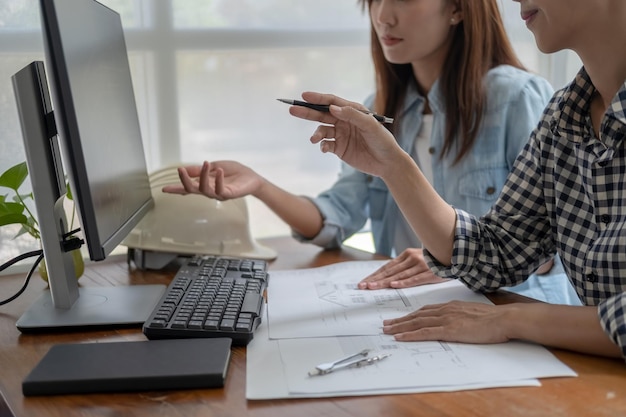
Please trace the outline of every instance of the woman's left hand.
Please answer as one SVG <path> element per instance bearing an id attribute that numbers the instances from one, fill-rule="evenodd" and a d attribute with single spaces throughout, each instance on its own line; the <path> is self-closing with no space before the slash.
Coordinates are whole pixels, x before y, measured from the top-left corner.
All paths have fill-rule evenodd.
<path id="1" fill-rule="evenodd" d="M 471 343 L 501 343 L 509 340 L 505 332 L 502 318 L 507 306 L 497 306 L 489 304 L 470 302 L 453 301 L 443 304 L 428 305 L 401 318 L 387 320 L 383 322 L 383 333 L 393 335 L 397 341 L 441 341 Z"/>
<path id="2" fill-rule="evenodd" d="M 368 276 L 358 283 L 358 289 L 406 288 L 426 284 L 440 283 L 448 280 L 441 278 L 434 274 L 429 268 L 424 258 L 422 248 L 408 248 L 399 255 Z"/>

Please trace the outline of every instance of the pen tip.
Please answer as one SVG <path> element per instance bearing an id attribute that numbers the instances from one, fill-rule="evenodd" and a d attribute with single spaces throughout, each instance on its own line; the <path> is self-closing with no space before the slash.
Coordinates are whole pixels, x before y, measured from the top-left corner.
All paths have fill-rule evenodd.
<path id="1" fill-rule="evenodd" d="M 280 98 L 277 99 L 277 100 L 284 103 L 288 104 L 292 104 L 294 102 L 291 100 Z"/>

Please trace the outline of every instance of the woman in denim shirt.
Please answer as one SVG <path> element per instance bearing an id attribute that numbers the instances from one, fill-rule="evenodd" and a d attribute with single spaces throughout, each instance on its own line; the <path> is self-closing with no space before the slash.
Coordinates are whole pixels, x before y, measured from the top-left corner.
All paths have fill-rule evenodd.
<path id="1" fill-rule="evenodd" d="M 422 158 L 428 158 L 432 169 L 431 182 L 439 195 L 451 205 L 477 215 L 485 214 L 495 201 L 517 156 L 527 141 L 553 91 L 550 85 L 544 79 L 514 67 L 503 65 L 490 70 L 485 77 L 487 88 L 487 107 L 474 145 L 460 161 L 454 163 L 455 155 L 449 154 L 441 159 L 438 155 L 445 142 L 445 109 L 438 83 L 434 84 L 428 95 L 432 116 L 432 131 L 426 153 L 417 155 L 418 165 L 423 166 Z M 421 250 L 405 250 L 422 246 L 404 219 L 388 188 L 380 178 L 369 176 L 343 163 L 340 178 L 332 187 L 313 200 L 325 217 L 325 227 L 311 242 L 327 248 L 337 247 L 348 237 L 360 230 L 369 218 L 377 254 L 393 255 L 405 251 L 400 256 L 363 281 L 370 288 L 401 287 L 440 281 L 416 259 L 421 258 Z M 579 304 L 578 298 L 565 275 L 558 257 L 554 266 L 541 276 L 534 274 L 524 283 L 509 290 L 544 301 L 562 304 Z M 409 154 L 424 120 L 423 110 L 427 99 L 418 93 L 412 83 L 407 92 L 403 107 L 396 118 L 399 122 L 396 139 L 403 150 Z M 402 248 L 401 238 L 396 240 L 396 233 L 403 234 L 397 223 L 403 224 L 409 235 L 403 238 L 408 244 Z M 372 108 L 373 96 L 364 102 L 368 108 Z M 303 236 L 295 234 L 300 240 L 307 241 Z M 398 278 L 398 273 L 409 278 Z M 354 204 L 365 200 L 365 204 Z"/>
<path id="2" fill-rule="evenodd" d="M 362 0 L 361 4 L 369 9 L 372 26 L 372 54 L 377 76 L 377 92 L 364 103 L 367 108 L 395 118 L 396 122 L 389 127 L 403 149 L 412 156 L 429 176 L 436 190 L 450 204 L 476 214 L 486 213 L 495 200 L 516 157 L 527 141 L 553 91 L 547 81 L 524 70 L 506 37 L 496 1 L 453 0 L 416 0 L 401 2 L 393 0 Z M 225 199 L 253 195 L 262 201 L 293 228 L 294 237 L 327 248 L 338 248 L 343 241 L 362 229 L 369 218 L 377 253 L 391 256 L 400 255 L 360 283 L 361 288 L 403 287 L 441 281 L 428 268 L 422 256 L 421 244 L 400 212 L 383 181 L 343 165 L 338 182 L 314 199 L 291 194 L 271 183 L 247 167 L 232 161 L 218 161 L 179 169 L 183 186 L 168 186 L 163 191 L 178 193 L 202 193 L 212 198 Z M 535 275 L 517 291 L 549 302 L 570 303 L 568 283 L 563 274 L 561 279 L 537 279 Z M 553 276 L 559 272 L 559 268 L 552 268 Z M 550 284 L 544 290 L 539 284 Z"/>

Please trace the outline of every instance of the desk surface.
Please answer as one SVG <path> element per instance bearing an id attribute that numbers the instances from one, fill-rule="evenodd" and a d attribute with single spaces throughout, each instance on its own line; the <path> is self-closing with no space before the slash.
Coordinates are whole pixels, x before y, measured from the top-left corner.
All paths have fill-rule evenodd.
<path id="1" fill-rule="evenodd" d="M 17 416 L 208 416 L 230 417 L 253 416 L 331 416 L 335 417 L 422 416 L 456 417 L 461 416 L 600 416 L 614 417 L 626 416 L 626 365 L 620 360 L 613 360 L 554 350 L 556 356 L 576 371 L 580 377 L 544 379 L 541 387 L 504 388 L 456 392 L 311 399 L 248 401 L 245 397 L 246 365 L 246 349 L 241 347 L 234 348 L 225 389 L 188 390 L 123 394 L 99 394 L 24 398 L 21 393 L 21 381 L 53 344 L 103 341 L 145 340 L 140 329 L 104 330 L 54 334 L 23 335 L 15 327 L 16 320 L 45 287 L 44 282 L 35 276 L 26 292 L 14 302 L 0 308 L 0 390 L 9 406 L 3 404 L 0 394 L 0 417 L 10 416 L 10 409 Z M 370 260 L 378 257 L 356 250 L 327 251 L 286 238 L 263 239 L 263 243 L 278 250 L 279 256 L 269 267 L 276 270 L 314 267 L 347 260 Z M 129 269 L 123 258 L 89 265 L 80 283 L 85 286 L 168 283 L 174 271 L 149 272 Z M 24 276 L 0 277 L 0 298 L 17 291 Z M 497 304 L 524 300 L 512 294 L 496 294 L 489 297 Z"/>

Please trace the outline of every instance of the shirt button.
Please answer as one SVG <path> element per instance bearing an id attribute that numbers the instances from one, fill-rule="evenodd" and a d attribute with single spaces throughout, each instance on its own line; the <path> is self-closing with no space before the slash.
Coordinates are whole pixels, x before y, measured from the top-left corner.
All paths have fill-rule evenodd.
<path id="1" fill-rule="evenodd" d="M 611 217 L 607 214 L 603 214 L 602 216 L 601 214 L 601 221 L 606 224 L 608 224 L 610 221 Z"/>
<path id="2" fill-rule="evenodd" d="M 486 193 L 489 195 L 493 195 L 496 191 L 495 187 L 489 187 L 486 189 Z"/>
<path id="3" fill-rule="evenodd" d="M 429 147 L 428 152 L 430 153 L 428 154 L 434 155 L 436 151 L 435 147 Z"/>
<path id="4" fill-rule="evenodd" d="M 593 283 L 597 282 L 598 279 L 596 274 L 597 273 L 593 272 L 586 275 L 586 280 Z"/>

